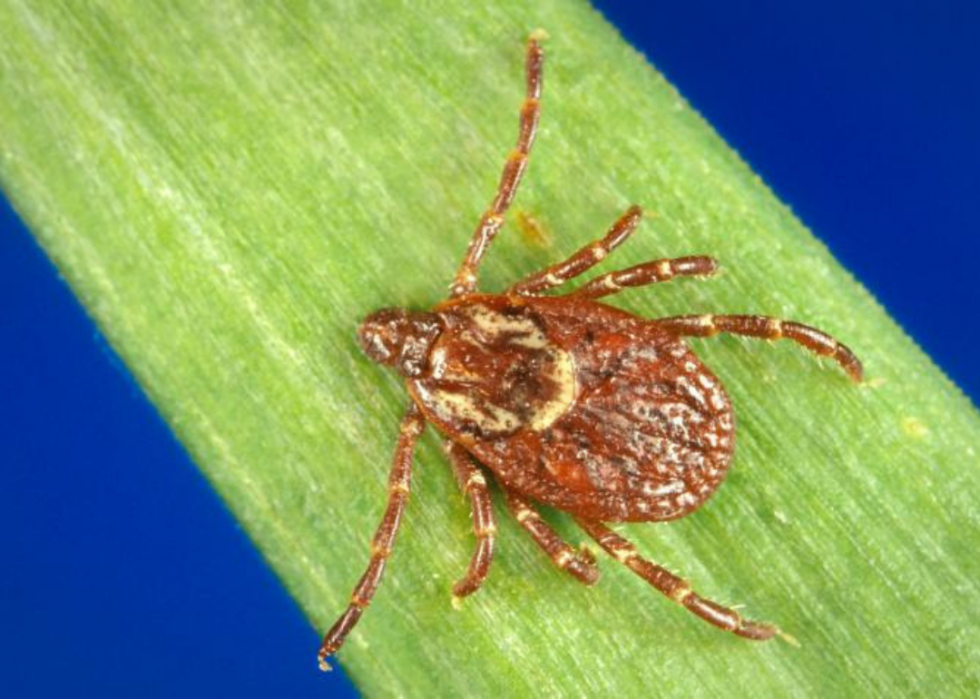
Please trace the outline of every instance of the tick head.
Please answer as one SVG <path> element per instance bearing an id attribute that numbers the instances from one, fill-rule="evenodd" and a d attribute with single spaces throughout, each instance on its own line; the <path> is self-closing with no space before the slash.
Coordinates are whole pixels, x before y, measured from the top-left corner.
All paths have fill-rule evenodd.
<path id="1" fill-rule="evenodd" d="M 426 370 L 429 352 L 432 344 L 442 331 L 443 325 L 437 313 L 414 312 L 398 308 L 378 310 L 366 318 L 359 327 L 358 340 L 366 355 L 377 363 L 393 367 L 406 377 L 415 378 L 422 376 Z"/>

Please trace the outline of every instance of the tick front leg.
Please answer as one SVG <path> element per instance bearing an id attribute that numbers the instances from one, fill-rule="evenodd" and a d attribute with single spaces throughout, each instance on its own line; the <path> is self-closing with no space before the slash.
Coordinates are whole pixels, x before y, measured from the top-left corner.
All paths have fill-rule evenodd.
<path id="1" fill-rule="evenodd" d="M 471 503 L 473 527 L 477 542 L 466 576 L 454 584 L 453 595 L 459 599 L 477 591 L 486 578 L 493 558 L 496 528 L 496 524 L 486 480 L 482 472 L 473 462 L 472 458 L 464 448 L 456 443 L 447 441 L 444 447 L 452 465 L 455 477 L 461 489 L 469 496 Z"/>
<path id="2" fill-rule="evenodd" d="M 382 579 L 387 559 L 390 554 L 410 492 L 411 471 L 415 444 L 425 425 L 424 416 L 413 402 L 401 423 L 399 436 L 388 481 L 388 503 L 381 522 L 372 541 L 370 559 L 366 570 L 352 592 L 350 604 L 346 610 L 325 635 L 318 656 L 320 669 L 326 671 L 331 670 L 327 658 L 341 647 L 371 601 Z"/>
<path id="3" fill-rule="evenodd" d="M 772 624 L 760 623 L 742 618 L 736 611 L 700 596 L 691 589 L 688 582 L 655 563 L 640 556 L 632 544 L 601 523 L 576 518 L 576 522 L 608 553 L 650 584 L 663 594 L 714 626 L 752 640 L 767 640 L 776 635 L 784 636 L 787 640 L 793 641 Z"/>
<path id="4" fill-rule="evenodd" d="M 706 277 L 714 274 L 718 269 L 717 261 L 708 256 L 693 256 L 679 258 L 658 260 L 641 264 L 627 269 L 616 271 L 600 276 L 572 292 L 569 296 L 592 298 L 598 298 L 614 294 L 626 288 L 642 286 L 671 280 L 676 277 Z"/>
<path id="5" fill-rule="evenodd" d="M 552 560 L 557 567 L 565 571 L 586 585 L 593 585 L 599 579 L 599 571 L 591 554 L 587 551 L 577 552 L 568 544 L 544 521 L 525 497 L 516 492 L 505 488 L 504 490 L 507 507 L 517 521 Z"/>
<path id="6" fill-rule="evenodd" d="M 452 298 L 472 292 L 476 289 L 478 269 L 484 255 L 503 224 L 504 214 L 510 206 L 521 182 L 536 133 L 540 110 L 540 100 L 543 72 L 543 52 L 536 38 L 532 37 L 528 42 L 526 64 L 526 96 L 520 112 L 520 128 L 516 146 L 506 161 L 494 200 L 481 218 L 472 238 L 465 257 L 450 288 Z"/>
<path id="7" fill-rule="evenodd" d="M 813 327 L 798 323 L 765 316 L 751 315 L 700 315 L 671 317 L 655 320 L 656 324 L 678 335 L 685 336 L 710 337 L 719 333 L 725 333 L 774 340 L 783 338 L 795 341 L 816 354 L 834 359 L 856 383 L 862 380 L 863 370 L 861 362 L 849 348 L 829 335 Z"/>
<path id="8" fill-rule="evenodd" d="M 513 285 L 506 293 L 521 295 L 534 295 L 551 288 L 558 286 L 583 273 L 601 261 L 614 249 L 626 241 L 635 230 L 642 217 L 642 209 L 634 205 L 629 208 L 612 226 L 604 237 L 583 247 L 567 259 L 529 276 Z"/>

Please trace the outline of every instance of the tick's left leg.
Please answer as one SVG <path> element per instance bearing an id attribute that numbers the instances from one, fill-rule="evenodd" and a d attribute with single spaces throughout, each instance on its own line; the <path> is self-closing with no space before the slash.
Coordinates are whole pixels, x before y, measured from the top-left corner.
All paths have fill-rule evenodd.
<path id="1" fill-rule="evenodd" d="M 723 332 L 738 335 L 774 340 L 784 338 L 797 342 L 818 355 L 830 357 L 838 363 L 856 383 L 861 381 L 863 372 L 861 363 L 852 351 L 846 346 L 820 330 L 800 323 L 765 316 L 751 315 L 710 315 L 681 316 L 657 319 L 656 324 L 678 335 L 686 336 L 709 337 Z"/>
<path id="2" fill-rule="evenodd" d="M 525 529 L 535 542 L 551 559 L 556 566 L 565 571 L 586 585 L 592 585 L 598 581 L 600 573 L 590 552 L 586 551 L 577 552 L 567 543 L 538 514 L 529 500 L 515 491 L 504 488 L 505 500 L 509 510 L 521 527 Z"/>
<path id="3" fill-rule="evenodd" d="M 774 625 L 744 619 L 735 611 L 700 596 L 694 592 L 686 581 L 653 562 L 640 556 L 632 544 L 601 523 L 588 521 L 576 518 L 576 522 L 608 553 L 650 584 L 663 594 L 714 626 L 752 640 L 767 640 L 778 634 L 783 635 Z"/>
<path id="4" fill-rule="evenodd" d="M 387 560 L 391 553 L 404 510 L 409 498 L 411 471 L 415 444 L 425 425 L 425 420 L 419 408 L 413 402 L 401 423 L 399 436 L 388 481 L 388 503 L 381 522 L 371 543 L 369 564 L 353 591 L 347 609 L 325 635 L 318 656 L 321 669 L 325 671 L 331 669 L 326 659 L 341 647 L 371 601 L 381 581 Z"/>
<path id="5" fill-rule="evenodd" d="M 445 444 L 445 450 L 451 462 L 456 480 L 463 492 L 469 495 L 471 503 L 473 527 L 477 542 L 466 576 L 455 583 L 452 594 L 459 599 L 477 591 L 487 576 L 493 557 L 496 527 L 492 504 L 484 475 L 474 463 L 468 452 L 461 446 L 448 440 Z"/>

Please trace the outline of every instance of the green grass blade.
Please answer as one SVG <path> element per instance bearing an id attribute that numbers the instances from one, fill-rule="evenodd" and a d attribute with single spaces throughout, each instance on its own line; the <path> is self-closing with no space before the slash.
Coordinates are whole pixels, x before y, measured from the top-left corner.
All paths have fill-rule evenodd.
<path id="1" fill-rule="evenodd" d="M 449 606 L 449 585 L 465 568 L 472 544 L 468 514 L 431 432 L 422 442 L 412 503 L 385 584 L 340 658 L 365 693 L 390 695 L 849 695 L 980 691 L 980 482 L 978 413 L 670 86 L 589 7 L 573 0 L 474 3 L 140 2 L 43 3 L 2 0 L 0 18 L 0 183 L 108 338 L 316 626 L 323 630 L 344 607 L 383 506 L 385 473 L 406 397 L 398 380 L 362 357 L 352 337 L 359 318 L 382 305 L 429 306 L 441 298 L 515 135 L 525 35 L 539 26 L 550 31 L 542 129 L 523 191 L 486 266 L 485 287 L 494 290 L 593 239 L 632 201 L 658 212 L 610 264 L 618 268 L 660 256 L 711 253 L 726 266 L 723 276 L 623 294 L 616 303 L 649 317 L 695 312 L 759 312 L 810 322 L 841 337 L 865 359 L 869 381 L 860 388 L 792 346 L 721 338 L 693 343 L 730 388 L 740 424 L 738 453 L 729 481 L 703 510 L 677 523 L 622 527 L 645 553 L 683 573 L 706 595 L 746 605 L 746 615 L 779 623 L 802 644 L 750 644 L 701 624 L 608 559 L 599 586 L 587 590 L 555 571 L 511 521 L 501 522 L 498 559 L 486 588 L 457 611 Z M 532 246 L 512 225 L 517 210 L 533 214 L 555 235 L 552 248 Z M 558 514 L 550 517 L 573 541 L 582 537 Z"/>

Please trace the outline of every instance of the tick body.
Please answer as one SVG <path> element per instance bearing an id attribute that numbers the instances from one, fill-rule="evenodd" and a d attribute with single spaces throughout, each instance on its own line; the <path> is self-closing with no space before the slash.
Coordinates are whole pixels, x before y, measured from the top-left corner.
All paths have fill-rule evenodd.
<path id="1" fill-rule="evenodd" d="M 696 508 L 720 483 L 733 453 L 733 422 L 730 404 L 720 383 L 677 336 L 648 321 L 586 299 L 555 297 L 519 297 L 474 295 L 451 301 L 436 309 L 444 329 L 430 350 L 429 373 L 409 382 L 410 393 L 430 423 L 459 442 L 505 486 L 544 504 L 599 521 L 641 521 L 674 519 Z"/>
<path id="2" fill-rule="evenodd" d="M 452 588 L 458 598 L 474 593 L 487 576 L 495 550 L 496 525 L 488 487 L 489 476 L 499 484 L 509 512 L 558 567 L 589 586 L 599 580 L 596 562 L 590 553 L 572 548 L 542 520 L 535 508 L 538 503 L 567 512 L 600 547 L 668 597 L 714 626 L 752 640 L 766 640 L 780 633 L 774 625 L 752 621 L 694 592 L 688 583 L 642 555 L 603 523 L 663 521 L 682 517 L 698 509 L 716 490 L 727 473 L 735 447 L 735 427 L 731 404 L 721 382 L 693 353 L 683 338 L 721 333 L 794 341 L 818 355 L 831 357 L 856 381 L 861 381 L 861 364 L 848 348 L 819 330 L 799 323 L 762 316 L 701 314 L 648 320 L 596 301 L 623 290 L 684 277 L 708 277 L 718 269 L 715 259 L 705 256 L 662 259 L 602 275 L 564 296 L 545 293 L 590 270 L 633 233 L 642 217 L 639 207 L 630 207 L 602 237 L 561 262 L 522 279 L 501 294 L 478 293 L 476 287 L 480 262 L 501 226 L 525 170 L 539 117 L 543 54 L 534 37 L 528 43 L 526 97 L 521 112 L 517 146 L 506 161 L 496 197 L 479 221 L 446 300 L 427 313 L 388 308 L 368 316 L 358 331 L 359 343 L 370 358 L 404 375 L 412 401 L 403 419 L 388 484 L 388 505 L 371 545 L 369 566 L 352 593 L 350 605 L 325 636 L 319 655 L 322 669 L 345 640 L 371 600 L 381 580 L 409 494 L 414 444 L 428 422 L 444 436 L 446 453 L 459 486 L 470 499 L 476 545 L 468 571 Z"/>

